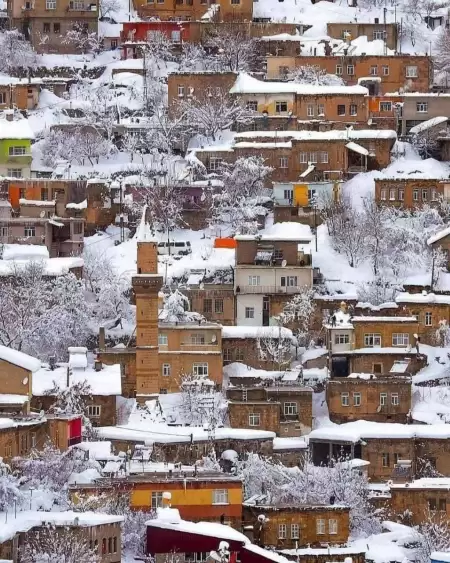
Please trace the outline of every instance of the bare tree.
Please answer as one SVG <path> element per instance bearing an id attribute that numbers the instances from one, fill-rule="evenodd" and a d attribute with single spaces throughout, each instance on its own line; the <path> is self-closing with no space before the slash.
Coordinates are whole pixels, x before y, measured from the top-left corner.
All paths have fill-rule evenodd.
<path id="1" fill-rule="evenodd" d="M 295 325 L 297 337 L 300 345 L 308 347 L 311 341 L 310 334 L 310 327 L 313 314 L 315 309 L 314 296 L 314 291 L 312 288 L 305 286 L 291 300 L 287 302 L 280 316 L 280 322 L 284 325 Z"/>
<path id="2" fill-rule="evenodd" d="M 72 45 L 76 49 L 85 54 L 90 52 L 97 53 L 101 50 L 101 43 L 96 32 L 91 32 L 80 23 L 75 23 L 72 29 L 66 32 L 66 33 L 62 38 L 62 43 L 65 45 Z"/>
<path id="3" fill-rule="evenodd" d="M 209 32 L 209 35 L 205 43 L 207 49 L 213 53 L 217 71 L 251 71 L 257 60 L 257 44 L 256 40 L 250 37 L 246 27 L 221 24 L 213 27 Z"/>

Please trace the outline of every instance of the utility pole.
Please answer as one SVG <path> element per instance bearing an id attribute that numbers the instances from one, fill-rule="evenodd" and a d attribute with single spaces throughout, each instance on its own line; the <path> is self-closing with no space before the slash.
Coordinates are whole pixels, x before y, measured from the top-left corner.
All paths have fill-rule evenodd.
<path id="1" fill-rule="evenodd" d="M 119 183 L 120 188 L 119 197 L 119 215 L 120 237 L 120 242 L 123 243 L 125 239 L 124 234 L 124 227 L 123 206 L 123 183 L 122 178 Z"/>

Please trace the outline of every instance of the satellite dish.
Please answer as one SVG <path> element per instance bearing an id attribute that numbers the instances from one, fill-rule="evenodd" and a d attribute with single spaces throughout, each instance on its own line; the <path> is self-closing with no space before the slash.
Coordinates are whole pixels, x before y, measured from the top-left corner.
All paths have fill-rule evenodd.
<path id="1" fill-rule="evenodd" d="M 216 335 L 212 335 L 211 341 L 212 343 L 216 343 L 217 341 L 217 339 Z"/>
<path id="2" fill-rule="evenodd" d="M 25 377 L 23 380 L 23 385 L 27 385 L 28 381 L 28 377 Z"/>
<path id="3" fill-rule="evenodd" d="M 377 413 L 381 412 L 382 406 L 380 405 L 378 405 L 377 410 L 376 408 Z"/>
<path id="4" fill-rule="evenodd" d="M 281 265 L 284 269 L 285 268 L 287 264 L 287 263 L 286 259 L 283 259 Z"/>
<path id="5" fill-rule="evenodd" d="M 40 218 L 44 218 L 45 216 L 45 212 L 46 214 L 45 210 L 42 210 L 40 213 Z"/>

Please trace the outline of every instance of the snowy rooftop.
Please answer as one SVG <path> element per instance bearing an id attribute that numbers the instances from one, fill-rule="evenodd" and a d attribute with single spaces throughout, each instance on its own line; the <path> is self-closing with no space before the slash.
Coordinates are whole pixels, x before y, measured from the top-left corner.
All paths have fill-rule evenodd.
<path id="1" fill-rule="evenodd" d="M 265 241 L 309 241 L 313 240 L 310 226 L 298 223 L 290 222 L 282 222 L 280 223 L 275 223 L 256 235 L 236 235 L 234 238 L 238 241 L 260 240 Z"/>
<path id="2" fill-rule="evenodd" d="M 390 322 L 394 323 L 399 322 L 399 323 L 404 322 L 412 322 L 417 323 L 417 318 L 414 316 L 409 316 L 405 317 L 399 316 L 392 316 L 388 317 L 378 316 L 355 316 L 351 318 L 352 323 L 357 322 L 384 322 L 388 323 Z"/>
<path id="3" fill-rule="evenodd" d="M 105 396 L 114 395 L 121 395 L 122 390 L 121 385 L 121 381 L 120 364 L 115 365 L 103 366 L 102 371 L 96 371 L 92 365 L 81 369 L 71 369 L 70 378 L 70 385 L 80 382 L 86 381 L 91 388 L 92 394 Z M 45 395 L 57 385 L 61 389 L 67 389 L 67 380 L 68 364 L 64 363 L 58 365 L 53 371 L 47 366 L 40 369 L 33 374 L 32 389 L 33 396 L 41 396 Z"/>
<path id="4" fill-rule="evenodd" d="M 427 245 L 431 245 L 435 243 L 449 235 L 450 235 L 450 226 L 442 230 L 441 230 L 427 239 Z"/>
<path id="5" fill-rule="evenodd" d="M 8 394 L 0 394 L 0 405 L 22 405 L 28 401 L 29 399 L 28 395 Z"/>
<path id="6" fill-rule="evenodd" d="M 0 139 L 11 139 L 30 140 L 34 140 L 34 135 L 27 119 L 23 118 L 12 121 L 8 121 L 3 115 L 3 120 L 0 114 Z"/>
<path id="7" fill-rule="evenodd" d="M 420 293 L 414 293 L 402 292 L 397 294 L 396 301 L 398 303 L 423 303 L 450 304 L 450 295 L 438 295 L 434 293 L 428 293 L 424 292 Z"/>
<path id="8" fill-rule="evenodd" d="M 60 512 L 24 511 L 17 513 L 15 517 L 10 514 L 7 519 L 4 513 L 0 513 L 0 517 L 2 524 L 0 527 L 0 544 L 13 538 L 17 533 L 26 532 L 34 527 L 46 524 L 51 524 L 57 526 L 75 526 L 88 527 L 123 522 L 124 516 L 110 515 L 101 513 L 87 512 L 72 512 L 74 511 Z"/>
<path id="9" fill-rule="evenodd" d="M 334 424 L 328 426 L 324 426 L 312 431 L 309 435 L 309 439 L 350 442 L 356 443 L 362 439 L 412 439 L 410 438 L 446 439 L 450 438 L 450 426 L 443 424 L 426 425 L 416 424 L 408 425 L 404 424 L 371 422 L 363 420 L 346 423 L 340 425 Z"/>
<path id="10" fill-rule="evenodd" d="M 296 340 L 291 330 L 284 327 L 270 326 L 222 326 L 222 338 L 235 339 L 243 339 L 248 338 L 255 339 L 266 338 L 277 339 L 281 337 L 281 339 L 289 339 L 296 343 Z"/>
<path id="11" fill-rule="evenodd" d="M 21 417 L 17 419 L 9 418 L 4 418 L 0 417 L 0 429 L 19 428 L 19 427 L 30 426 L 38 424 L 42 424 L 46 422 L 46 418 L 42 417 L 32 416 L 27 417 Z"/>
<path id="12" fill-rule="evenodd" d="M 41 362 L 37 359 L 22 352 L 4 346 L 0 346 L 0 359 L 12 364 L 20 367 L 31 372 L 35 372 L 41 368 Z"/>
<path id="13" fill-rule="evenodd" d="M 332 140 L 344 140 L 357 139 L 366 140 L 397 139 L 396 131 L 390 130 L 367 130 L 363 129 L 357 130 L 350 129 L 348 130 L 333 130 L 320 132 L 303 130 L 297 131 L 249 131 L 236 134 L 236 140 L 253 139 L 257 138 L 276 139 L 282 140 L 283 138 L 288 139 L 301 140 L 315 140 L 319 141 Z"/>
<path id="14" fill-rule="evenodd" d="M 368 89 L 361 86 L 345 86 L 339 85 L 319 86 L 308 84 L 300 84 L 292 82 L 268 82 L 259 80 L 245 73 L 240 73 L 230 91 L 233 94 L 271 94 L 290 93 L 300 95 L 330 95 L 334 94 L 349 95 L 368 95 Z"/>
<path id="15" fill-rule="evenodd" d="M 376 173 L 375 180 L 380 179 L 428 179 L 449 179 L 450 169 L 449 163 L 441 162 L 431 158 L 423 160 L 411 159 L 402 157 L 396 160 L 383 170 Z"/>
<path id="16" fill-rule="evenodd" d="M 408 483 L 400 484 L 396 484 L 390 485 L 390 489 L 403 489 L 407 488 L 416 489 L 443 489 L 450 490 L 450 478 L 446 477 L 437 477 L 435 478 L 424 478 L 418 479 Z"/>
<path id="17" fill-rule="evenodd" d="M 364 56 L 394 56 L 396 52 L 387 48 L 383 40 L 377 40 L 369 41 L 366 36 L 361 36 L 356 38 L 349 43 L 344 40 L 328 38 L 329 40 L 322 38 L 305 38 L 301 43 L 301 47 L 300 56 L 324 56 L 326 43 L 330 45 L 333 55 Z"/>
<path id="18" fill-rule="evenodd" d="M 411 128 L 410 131 L 411 134 L 419 134 L 429 129 L 448 122 L 448 117 L 442 116 L 438 116 L 425 121 Z"/>
<path id="19" fill-rule="evenodd" d="M 341 310 L 339 310 L 333 313 L 334 319 L 333 318 L 328 322 L 323 325 L 329 329 L 353 329 L 352 319 L 351 315 Z"/>

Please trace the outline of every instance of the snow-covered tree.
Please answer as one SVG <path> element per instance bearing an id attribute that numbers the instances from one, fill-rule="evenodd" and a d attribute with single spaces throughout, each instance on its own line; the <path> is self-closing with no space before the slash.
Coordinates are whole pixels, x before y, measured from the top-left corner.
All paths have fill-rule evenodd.
<path id="1" fill-rule="evenodd" d="M 97 32 L 91 32 L 80 23 L 74 23 L 72 29 L 67 31 L 63 37 L 62 35 L 62 43 L 65 45 L 71 45 L 83 54 L 90 53 L 90 52 L 97 53 L 100 51 L 101 45 Z"/>
<path id="2" fill-rule="evenodd" d="M 435 339 L 437 344 L 441 347 L 450 347 L 450 329 L 448 323 L 446 319 L 441 319 L 435 333 Z"/>
<path id="3" fill-rule="evenodd" d="M 170 39 L 166 33 L 159 31 L 153 31 L 148 41 L 144 47 L 144 52 L 146 63 L 151 66 L 148 70 L 152 70 L 155 65 L 158 69 L 161 62 L 165 64 L 173 59 L 173 45 Z"/>
<path id="4" fill-rule="evenodd" d="M 231 98 L 228 92 L 222 89 L 213 95 L 199 98 L 193 97 L 182 101 L 179 105 L 180 110 L 184 117 L 184 124 L 190 129 L 193 134 L 200 134 L 209 139 L 216 140 L 221 132 L 231 128 L 235 124 L 248 124 L 254 121 L 256 113 L 248 108 L 242 103 L 235 98 Z"/>
<path id="5" fill-rule="evenodd" d="M 286 369 L 290 364 L 293 357 L 292 348 L 293 348 L 293 344 L 290 338 L 284 338 L 281 334 L 281 329 L 280 332 L 281 337 L 272 337 L 262 336 L 258 338 L 257 345 L 260 360 L 267 362 L 267 369 L 274 368 L 279 370 Z"/>
<path id="6" fill-rule="evenodd" d="M 0 63 L 0 71 L 8 73 L 15 70 L 33 68 L 37 65 L 37 57 L 31 46 L 30 42 L 26 41 L 23 35 L 16 29 L 0 31 L 0 51 L 2 55 Z"/>
<path id="7" fill-rule="evenodd" d="M 20 561 L 24 563 L 96 563 L 100 561 L 100 557 L 96 549 L 90 547 L 89 541 L 79 529 L 67 527 L 62 528 L 51 526 L 45 526 L 36 531 L 32 531 L 27 534 L 27 540 L 20 548 Z"/>
<path id="8" fill-rule="evenodd" d="M 221 24 L 210 29 L 205 44 L 206 48 L 214 55 L 214 62 L 216 66 L 215 71 L 233 71 L 235 72 L 252 70 L 258 59 L 258 48 L 256 40 L 250 37 L 248 31 L 241 26 Z"/>
<path id="9" fill-rule="evenodd" d="M 215 392 L 215 387 L 214 382 L 206 377 L 197 376 L 192 374 L 180 374 L 180 381 L 181 401 L 180 410 L 184 423 L 193 426 L 206 426 L 213 428 L 223 425 L 227 415 L 226 402 L 221 392 Z"/>
<path id="10" fill-rule="evenodd" d="M 314 297 L 314 293 L 313 289 L 305 286 L 289 301 L 285 305 L 279 319 L 283 325 L 294 325 L 300 346 L 309 346 L 311 340 L 310 335 L 310 327 L 315 308 Z"/>
<path id="11" fill-rule="evenodd" d="M 0 512 L 6 511 L 16 504 L 19 508 L 24 498 L 24 495 L 20 488 L 21 483 L 17 476 L 11 472 L 10 466 L 4 463 L 2 458 L 0 458 Z"/>
<path id="12" fill-rule="evenodd" d="M 450 552 L 450 529 L 448 525 L 448 519 L 446 514 L 439 511 L 428 511 L 423 523 L 416 527 L 415 539 L 418 546 L 416 549 L 415 560 L 419 563 L 428 563 L 432 552 L 437 551 Z"/>
<path id="13" fill-rule="evenodd" d="M 163 308 L 159 316 L 160 320 L 164 322 L 190 322 L 194 321 L 198 322 L 203 320 L 203 316 L 198 313 L 190 311 L 190 305 L 187 297 L 177 289 L 176 289 L 169 294 L 169 295 L 165 297 Z"/>
<path id="14" fill-rule="evenodd" d="M 86 402 L 92 395 L 92 391 L 90 386 L 86 380 L 84 381 L 76 382 L 67 387 L 62 389 L 55 383 L 52 389 L 48 390 L 46 394 L 50 396 L 55 397 L 55 401 L 51 407 L 50 412 L 67 415 L 73 415 L 84 414 L 86 407 Z"/>
<path id="15" fill-rule="evenodd" d="M 307 84 L 319 86 L 340 85 L 344 85 L 344 81 L 339 76 L 332 74 L 328 74 L 326 70 L 316 65 L 303 65 L 295 68 L 288 72 L 286 77 L 288 81 L 291 81 L 300 84 Z"/>
<path id="16" fill-rule="evenodd" d="M 100 0 L 99 5 L 99 19 L 104 20 L 108 18 L 113 18 L 116 13 L 121 11 L 122 5 L 120 0 Z"/>
<path id="17" fill-rule="evenodd" d="M 38 262 L 32 262 L 23 267 L 13 263 L 10 276 L 4 279 L 0 287 L 0 343 L 4 345 L 44 359 L 54 355 L 62 359 L 66 356 L 68 346 L 81 345 L 87 336 L 90 317 L 90 306 L 86 301 L 83 283 L 72 274 L 65 275 L 54 278 L 44 278 L 44 266 Z"/>
<path id="18" fill-rule="evenodd" d="M 184 42 L 182 45 L 182 50 L 180 60 L 180 71 L 186 72 L 189 71 L 213 71 L 216 67 L 215 57 L 208 52 L 203 45 L 189 42 Z"/>

